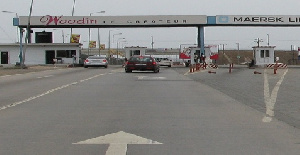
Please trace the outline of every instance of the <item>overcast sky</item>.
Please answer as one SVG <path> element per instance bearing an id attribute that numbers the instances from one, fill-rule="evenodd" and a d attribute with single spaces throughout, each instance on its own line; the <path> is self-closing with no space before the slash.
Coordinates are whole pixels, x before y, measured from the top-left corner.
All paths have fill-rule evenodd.
<path id="1" fill-rule="evenodd" d="M 300 15 L 300 0 L 205 0 L 113 0 L 76 0 L 76 3 L 74 16 L 88 16 L 92 13 L 102 11 L 106 12 L 103 14 L 96 13 L 92 16 L 112 16 L 135 15 L 206 15 L 210 16 L 223 15 Z M 267 45 L 267 34 L 269 34 L 270 40 L 270 45 L 274 45 L 279 49 L 291 50 L 291 45 L 300 46 L 300 27 L 205 27 L 205 44 L 225 44 L 225 48 L 230 49 L 236 49 L 238 42 L 241 49 L 251 49 L 251 47 L 257 45 L 254 41 L 258 37 L 264 41 L 261 45 Z M 108 31 L 113 29 L 112 33 L 122 33 L 122 35 L 115 35 L 115 41 L 119 38 L 126 38 L 127 43 L 123 46 L 140 46 L 151 47 L 151 35 L 154 39 L 154 48 L 179 48 L 181 44 L 193 44 L 197 43 L 197 28 L 135 28 L 107 29 L 100 29 L 101 35 L 101 43 L 108 47 Z M 0 11 L 0 43 L 11 43 L 17 41 L 16 27 L 12 26 L 12 18 L 16 16 L 16 12 L 20 16 L 28 16 L 31 0 L 1 0 Z M 57 15 L 71 16 L 73 3 L 74 0 L 34 0 L 32 16 Z M 67 37 L 70 33 L 70 29 L 61 29 L 57 30 L 49 29 L 34 29 L 34 32 L 39 32 L 45 30 L 54 32 L 54 42 L 62 42 L 62 30 Z M 88 29 L 73 29 L 73 33 L 80 34 L 82 43 L 87 47 L 88 35 Z M 97 40 L 97 29 L 92 29 L 92 40 Z M 10 11 L 15 13 L 4 13 L 1 11 Z M 115 43 L 110 46 L 116 47 Z"/>

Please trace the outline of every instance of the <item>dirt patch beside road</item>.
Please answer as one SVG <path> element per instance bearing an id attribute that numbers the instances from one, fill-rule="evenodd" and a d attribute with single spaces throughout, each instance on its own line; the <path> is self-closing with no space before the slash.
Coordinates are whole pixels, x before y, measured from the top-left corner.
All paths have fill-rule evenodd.
<path id="1" fill-rule="evenodd" d="M 18 67 L 0 67 L 0 76 L 11 75 L 19 74 L 23 74 L 33 72 L 38 72 L 48 70 L 54 70 L 58 69 L 67 68 L 67 66 L 57 66 L 57 67 L 50 65 L 37 65 L 33 66 L 29 66 L 25 69 L 22 69 Z"/>

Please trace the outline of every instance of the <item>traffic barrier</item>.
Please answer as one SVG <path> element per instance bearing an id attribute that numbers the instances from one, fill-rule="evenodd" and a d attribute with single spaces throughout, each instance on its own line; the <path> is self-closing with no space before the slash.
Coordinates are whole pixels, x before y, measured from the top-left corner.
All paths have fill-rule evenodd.
<path id="1" fill-rule="evenodd" d="M 275 67 L 275 66 L 277 66 L 277 70 L 278 69 L 286 69 L 287 68 L 287 64 L 279 63 L 277 65 L 276 64 L 276 63 L 272 64 L 268 64 L 267 63 L 266 68 L 271 69 Z"/>
<path id="2" fill-rule="evenodd" d="M 209 64 L 209 68 L 218 68 L 218 65 L 216 64 Z"/>

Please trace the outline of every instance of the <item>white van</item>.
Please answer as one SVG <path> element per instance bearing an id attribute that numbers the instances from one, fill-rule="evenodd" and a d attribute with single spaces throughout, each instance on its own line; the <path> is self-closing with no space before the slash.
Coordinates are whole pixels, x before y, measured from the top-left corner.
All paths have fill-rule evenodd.
<path id="1" fill-rule="evenodd" d="M 166 66 L 171 67 L 172 65 L 172 60 L 168 58 L 155 58 L 159 65 L 162 66 Z"/>

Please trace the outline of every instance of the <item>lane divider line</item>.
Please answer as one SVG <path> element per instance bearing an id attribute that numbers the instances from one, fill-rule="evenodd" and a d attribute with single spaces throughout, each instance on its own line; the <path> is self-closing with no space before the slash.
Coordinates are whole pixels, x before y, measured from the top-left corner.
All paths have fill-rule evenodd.
<path id="1" fill-rule="evenodd" d="M 107 75 L 106 73 L 104 74 L 99 74 L 83 80 L 79 80 L 79 82 L 75 82 L 68 84 L 57 87 L 53 89 L 51 89 L 45 92 L 32 97 L 30 97 L 21 101 L 16 102 L 11 104 L 0 107 L 0 111 L 10 108 L 14 107 L 21 104 L 28 102 L 33 100 L 44 96 L 52 93 L 59 90 L 66 88 L 70 86 L 75 85 L 79 83 L 83 82 L 96 78 L 100 76 Z"/>

